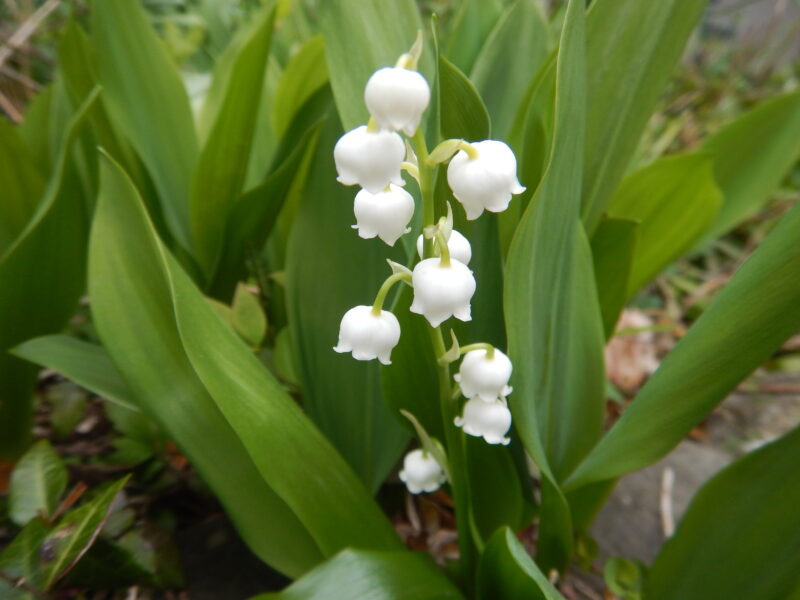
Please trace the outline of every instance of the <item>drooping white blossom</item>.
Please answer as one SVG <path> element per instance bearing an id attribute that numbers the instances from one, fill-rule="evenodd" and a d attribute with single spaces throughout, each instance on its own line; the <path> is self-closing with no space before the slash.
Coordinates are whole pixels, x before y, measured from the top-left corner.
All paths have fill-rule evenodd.
<path id="1" fill-rule="evenodd" d="M 401 175 L 401 164 L 405 157 L 406 149 L 402 138 L 396 133 L 384 130 L 370 131 L 367 126 L 360 126 L 344 134 L 337 142 L 334 148 L 334 158 L 338 174 L 337 181 L 345 185 L 359 185 L 371 193 L 378 193 L 391 183 L 400 186 L 406 185 Z"/>
<path id="2" fill-rule="evenodd" d="M 493 445 L 498 444 L 506 445 L 511 441 L 506 435 L 511 426 L 512 418 L 506 402 L 503 398 L 498 398 L 491 402 L 486 402 L 477 397 L 467 401 L 463 409 L 463 415 L 454 419 L 455 426 L 462 427 L 464 432 L 472 436 L 481 437 L 488 443 Z"/>
<path id="3" fill-rule="evenodd" d="M 375 194 L 363 189 L 356 195 L 354 202 L 354 212 L 357 223 L 353 227 L 358 230 L 359 237 L 366 239 L 378 237 L 392 247 L 399 237 L 408 231 L 407 227 L 414 213 L 414 198 L 401 187 L 394 185 L 390 186 Z"/>
<path id="4" fill-rule="evenodd" d="M 390 357 L 391 351 L 399 342 L 400 334 L 400 325 L 394 314 L 388 311 L 382 310 L 379 315 L 374 314 L 371 306 L 360 305 L 348 310 L 343 317 L 340 326 L 338 344 L 333 349 L 338 353 L 351 352 L 354 359 L 361 360 L 369 360 L 378 358 L 380 362 L 387 365 L 391 363 Z"/>
<path id="5" fill-rule="evenodd" d="M 399 478 L 404 482 L 411 493 L 416 494 L 423 492 L 432 492 L 439 488 L 446 479 L 444 472 L 441 466 L 431 454 L 421 449 L 417 449 L 408 453 L 405 457 L 403 463 L 403 468 L 399 473 Z"/>
<path id="6" fill-rule="evenodd" d="M 495 348 L 491 354 L 485 349 L 476 349 L 466 353 L 461 363 L 459 372 L 453 378 L 459 383 L 463 395 L 469 399 L 477 397 L 486 402 L 492 402 L 499 397 L 505 397 L 512 392 L 512 388 L 508 385 L 512 372 L 512 364 L 507 355 Z"/>
<path id="7" fill-rule="evenodd" d="M 386 67 L 378 70 L 371 76 L 366 85 L 364 95 L 366 105 L 370 113 L 381 128 L 404 132 L 409 136 L 413 136 L 418 127 L 423 113 L 427 108 L 430 98 L 430 89 L 424 77 L 418 71 L 397 67 Z"/>
<path id="8" fill-rule="evenodd" d="M 487 140 L 469 144 L 478 154 L 472 159 L 465 150 L 460 150 L 454 155 L 448 166 L 447 173 L 448 183 L 454 195 L 465 208 L 467 219 L 472 220 L 477 219 L 485 209 L 491 212 L 502 212 L 507 208 L 512 196 L 524 192 L 526 188 L 519 183 L 516 172 L 516 159 L 513 152 L 506 143 L 495 140 Z"/>
<path id="9" fill-rule="evenodd" d="M 470 301 L 476 290 L 476 283 L 472 271 L 465 265 L 459 261 L 451 258 L 449 265 L 443 265 L 439 258 L 429 258 L 421 261 L 415 266 L 412 273 L 413 301 L 409 310 L 425 317 L 434 328 L 439 325 L 451 315 L 462 321 L 471 321 L 471 312 Z"/>
<path id="10" fill-rule="evenodd" d="M 448 239 L 447 246 L 451 257 L 468 266 L 472 256 L 471 246 L 466 237 L 456 230 L 452 230 Z M 423 259 L 424 236 L 420 235 L 417 240 L 417 249 L 419 257 Z M 439 249 L 434 244 L 434 254 L 439 257 L 440 254 Z"/>

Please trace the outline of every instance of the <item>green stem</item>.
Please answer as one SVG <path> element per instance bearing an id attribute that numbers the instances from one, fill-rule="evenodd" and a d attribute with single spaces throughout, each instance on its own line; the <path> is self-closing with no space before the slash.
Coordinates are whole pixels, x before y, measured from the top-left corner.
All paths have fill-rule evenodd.
<path id="1" fill-rule="evenodd" d="M 441 259 L 440 264 L 443 267 L 450 267 L 450 254 L 448 244 L 443 232 L 439 230 L 436 235 L 436 239 L 438 244 Z"/>
<path id="2" fill-rule="evenodd" d="M 385 300 L 392 286 L 399 281 L 411 281 L 411 275 L 407 273 L 401 272 L 392 275 L 386 279 L 380 288 L 377 294 L 372 307 L 372 313 L 376 316 L 380 316 Z"/>
<path id="3" fill-rule="evenodd" d="M 463 432 L 453 424 L 458 412 L 458 398 L 453 398 L 451 377 L 449 364 L 437 365 L 440 405 L 451 477 L 450 484 L 454 498 L 460 557 L 460 564 L 462 580 L 468 595 L 472 593 L 476 564 L 476 549 L 469 524 L 469 494 L 467 474 L 466 453 Z M 423 228 L 432 227 L 435 223 L 435 212 L 433 191 L 434 169 L 427 161 L 429 155 L 421 127 L 413 137 L 414 148 L 417 155 L 420 176 L 419 181 L 423 205 Z M 439 357 L 446 353 L 446 347 L 440 326 L 429 329 L 434 356 Z M 425 238 L 423 258 L 434 257 L 432 240 Z M 440 250 L 443 257 L 447 255 L 446 241 Z"/>
<path id="4" fill-rule="evenodd" d="M 485 343 L 473 343 L 459 348 L 460 355 L 463 355 L 473 350 L 477 350 L 482 349 L 486 350 L 486 359 L 493 359 L 494 357 L 495 348 L 491 344 Z"/>

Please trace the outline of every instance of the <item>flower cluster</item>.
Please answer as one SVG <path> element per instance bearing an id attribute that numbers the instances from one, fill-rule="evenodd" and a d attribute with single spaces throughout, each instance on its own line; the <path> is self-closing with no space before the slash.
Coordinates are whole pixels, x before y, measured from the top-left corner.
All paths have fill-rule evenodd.
<path id="1" fill-rule="evenodd" d="M 515 153 L 503 142 L 492 139 L 469 143 L 461 139 L 444 140 L 428 155 L 419 127 L 430 100 L 429 84 L 416 69 L 419 47 L 400 57 L 396 66 L 378 69 L 365 84 L 364 100 L 370 115 L 369 123 L 345 133 L 334 146 L 334 159 L 340 184 L 361 186 L 353 201 L 358 235 L 365 239 L 377 237 L 392 247 L 409 229 L 415 210 L 415 200 L 404 188 L 403 170 L 422 183 L 438 165 L 449 160 L 446 179 L 455 199 L 463 206 L 467 220 L 475 220 L 485 211 L 500 212 L 506 209 L 513 196 L 524 191 L 517 178 Z M 473 253 L 468 239 L 453 228 L 453 213 L 448 207 L 448 215 L 435 223 L 426 222 L 415 246 L 420 259 L 412 270 L 390 262 L 394 273 L 383 284 L 372 306 L 357 306 L 347 311 L 342 319 L 336 352 L 350 352 L 357 361 L 377 359 L 384 364 L 391 364 L 391 352 L 400 340 L 400 325 L 394 314 L 383 309 L 383 303 L 392 284 L 402 281 L 414 288 L 410 311 L 423 316 L 434 329 L 451 317 L 464 321 L 471 320 L 471 300 L 476 290 L 476 280 L 468 266 Z M 512 367 L 509 357 L 487 344 L 475 344 L 459 350 L 455 343 L 452 357 L 437 357 L 444 368 L 461 354 L 465 354 L 455 379 L 467 401 L 454 424 L 470 435 L 477 436 L 492 444 L 507 444 L 512 417 L 506 404 Z M 412 493 L 431 492 L 445 482 L 444 470 L 434 457 L 419 448 L 406 455 L 400 477 Z M 417 155 L 408 152 L 402 133 L 416 145 Z M 425 204 L 427 216 L 433 214 L 432 204 Z M 432 203 L 432 198 L 423 197 L 422 202 Z"/>

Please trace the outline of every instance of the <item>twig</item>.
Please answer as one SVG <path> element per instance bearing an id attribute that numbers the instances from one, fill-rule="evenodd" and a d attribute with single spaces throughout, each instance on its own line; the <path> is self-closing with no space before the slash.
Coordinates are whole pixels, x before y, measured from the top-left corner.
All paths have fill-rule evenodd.
<path id="1" fill-rule="evenodd" d="M 8 116 L 11 121 L 15 123 L 20 123 L 23 117 L 22 114 L 10 100 L 0 91 L 0 107 Z"/>
<path id="2" fill-rule="evenodd" d="M 48 0 L 19 27 L 0 50 L 0 68 L 4 65 L 7 59 L 12 55 L 14 51 L 21 47 L 30 37 L 47 17 L 52 12 L 57 8 L 62 0 Z"/>
<path id="3" fill-rule="evenodd" d="M 674 481 L 674 471 L 671 467 L 667 467 L 662 471 L 660 501 L 660 507 L 662 531 L 665 537 L 668 538 L 672 536 L 675 530 L 673 510 L 672 494 Z"/>

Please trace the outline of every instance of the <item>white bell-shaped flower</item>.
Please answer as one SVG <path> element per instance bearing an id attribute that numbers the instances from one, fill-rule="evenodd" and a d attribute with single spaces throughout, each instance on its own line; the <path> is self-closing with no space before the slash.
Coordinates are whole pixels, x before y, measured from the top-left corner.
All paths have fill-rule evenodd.
<path id="1" fill-rule="evenodd" d="M 472 272 L 466 265 L 452 258 L 449 265 L 444 265 L 439 258 L 430 258 L 421 261 L 415 266 L 412 273 L 413 300 L 409 311 L 423 315 L 435 328 L 452 315 L 463 321 L 471 321 L 471 312 L 470 301 L 476 290 L 476 283 Z"/>
<path id="2" fill-rule="evenodd" d="M 399 473 L 399 478 L 404 482 L 411 493 L 416 494 L 423 492 L 432 492 L 438 489 L 446 479 L 443 469 L 431 454 L 421 449 L 417 449 L 408 453 L 405 457 L 403 463 L 403 468 Z"/>
<path id="3" fill-rule="evenodd" d="M 401 176 L 401 164 L 405 158 L 406 150 L 403 140 L 397 133 L 383 130 L 370 131 L 367 126 L 360 126 L 344 134 L 337 142 L 334 148 L 334 158 L 338 174 L 337 181 L 345 185 L 359 185 L 372 193 L 378 193 L 391 183 L 400 186 L 406 185 Z"/>
<path id="4" fill-rule="evenodd" d="M 459 373 L 453 376 L 460 385 L 461 390 L 464 396 L 471 399 L 477 397 L 486 402 L 492 402 L 499 397 L 505 397 L 512 392 L 512 388 L 508 385 L 512 372 L 512 364 L 507 355 L 496 349 L 490 354 L 486 349 L 476 349 L 466 353 L 461 363 Z"/>
<path id="5" fill-rule="evenodd" d="M 447 245 L 451 257 L 468 266 L 472 256 L 471 246 L 467 238 L 457 231 L 452 230 Z M 424 239 L 422 233 L 417 240 L 417 250 L 421 260 L 423 257 Z M 434 254 L 437 256 L 441 255 L 438 248 L 434 244 Z"/>
<path id="6" fill-rule="evenodd" d="M 519 183 L 516 173 L 516 158 L 509 146 L 503 142 L 494 139 L 469 144 L 478 153 L 473 159 L 463 150 L 458 151 L 448 165 L 447 174 L 448 183 L 454 195 L 465 208 L 467 219 L 472 220 L 477 219 L 485 209 L 492 212 L 501 212 L 507 208 L 512 196 L 524 192 L 526 188 Z"/>
<path id="7" fill-rule="evenodd" d="M 353 227 L 358 230 L 359 237 L 366 239 L 378 237 L 392 247 L 399 237 L 408 231 L 407 227 L 413 216 L 415 206 L 413 198 L 410 194 L 400 187 L 395 185 L 390 186 L 375 194 L 363 189 L 356 195 L 354 203 L 354 211 L 357 223 Z"/>
<path id="8" fill-rule="evenodd" d="M 371 76 L 366 85 L 364 95 L 365 103 L 370 113 L 380 127 L 396 131 L 400 130 L 412 137 L 418 128 L 423 113 L 429 104 L 430 96 L 430 89 L 424 77 L 418 71 L 397 67 L 386 67 L 378 70 Z"/>
<path id="9" fill-rule="evenodd" d="M 375 315 L 371 306 L 360 305 L 348 310 L 343 317 L 340 326 L 338 345 L 332 349 L 339 353 L 352 352 L 352 356 L 358 360 L 369 360 L 378 358 L 380 362 L 387 365 L 391 363 L 390 357 L 391 351 L 399 342 L 400 334 L 400 325 L 394 314 L 388 311 L 381 310 L 380 315 Z"/>
<path id="10" fill-rule="evenodd" d="M 491 402 L 485 402 L 477 397 L 467 401 L 464 407 L 462 417 L 456 417 L 454 421 L 455 425 L 463 428 L 464 432 L 470 435 L 483 438 L 487 443 L 507 445 L 511 440 L 506 435 L 511 426 L 512 418 L 505 399 L 498 398 Z"/>

